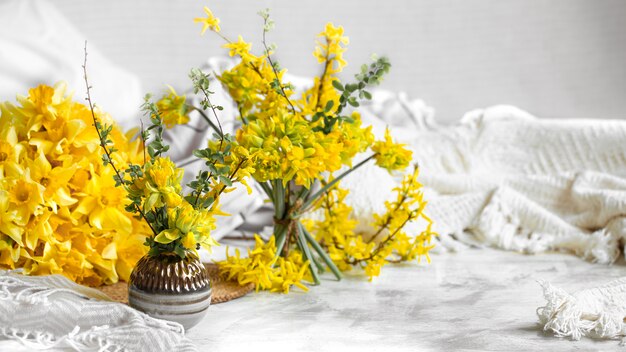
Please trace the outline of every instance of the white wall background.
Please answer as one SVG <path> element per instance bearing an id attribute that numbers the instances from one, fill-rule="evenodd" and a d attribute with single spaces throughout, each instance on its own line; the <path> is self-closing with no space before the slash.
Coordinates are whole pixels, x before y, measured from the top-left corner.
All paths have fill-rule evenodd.
<path id="1" fill-rule="evenodd" d="M 269 39 L 278 45 L 278 58 L 293 74 L 312 75 L 319 69 L 312 55 L 314 36 L 321 31 L 326 21 L 342 24 L 351 40 L 347 58 L 350 64 L 348 72 L 353 73 L 373 52 L 391 57 L 394 68 L 382 88 L 408 92 L 410 97 L 420 97 L 436 109 L 439 121 L 455 121 L 467 110 L 502 103 L 514 104 L 542 117 L 626 118 L 626 1 L 616 0 L 593 1 L 573 0 L 418 0 L 377 1 L 371 0 L 218 0 L 209 1 L 185 0 L 118 0 L 96 1 L 51 0 L 85 35 L 87 39 L 113 61 L 138 75 L 147 91 L 159 91 L 166 83 L 178 88 L 188 87 L 186 75 L 190 67 L 201 65 L 208 56 L 225 54 L 219 39 L 210 33 L 200 38 L 200 26 L 192 22 L 192 18 L 203 16 L 202 6 L 209 5 L 221 19 L 223 32 L 232 38 L 240 33 L 248 40 L 259 43 L 261 20 L 256 14 L 261 8 L 270 7 L 277 25 Z"/>

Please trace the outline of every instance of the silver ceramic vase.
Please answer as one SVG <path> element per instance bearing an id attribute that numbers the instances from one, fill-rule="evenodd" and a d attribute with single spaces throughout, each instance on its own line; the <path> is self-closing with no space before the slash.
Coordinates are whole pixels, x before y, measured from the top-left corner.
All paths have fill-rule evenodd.
<path id="1" fill-rule="evenodd" d="M 152 257 L 146 255 L 138 261 L 130 276 L 128 297 L 130 306 L 155 318 L 163 319 L 180 323 L 187 330 L 197 324 L 205 315 L 211 302 L 211 283 L 205 267 L 195 253 L 189 252 L 184 260 L 175 255 L 163 255 Z"/>

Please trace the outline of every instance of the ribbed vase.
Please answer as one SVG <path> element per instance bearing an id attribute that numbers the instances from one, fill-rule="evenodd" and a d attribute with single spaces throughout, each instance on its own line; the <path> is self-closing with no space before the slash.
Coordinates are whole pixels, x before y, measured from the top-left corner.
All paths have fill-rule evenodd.
<path id="1" fill-rule="evenodd" d="M 129 305 L 134 308 L 156 318 L 168 320 L 180 323 L 186 330 L 196 325 L 205 315 L 211 302 L 211 284 L 205 267 L 195 253 L 189 252 L 185 259 L 172 255 L 163 255 L 154 257 L 146 256 L 140 259 L 131 274 L 129 284 Z"/>

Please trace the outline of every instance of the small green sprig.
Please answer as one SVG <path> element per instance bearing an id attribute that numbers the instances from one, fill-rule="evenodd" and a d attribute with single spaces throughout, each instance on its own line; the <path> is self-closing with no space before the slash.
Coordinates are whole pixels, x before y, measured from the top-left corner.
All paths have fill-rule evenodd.
<path id="1" fill-rule="evenodd" d="M 195 179 L 188 184 L 192 191 L 185 199 L 196 208 L 207 208 L 213 205 L 216 200 L 226 189 L 226 187 L 232 187 L 239 167 L 231 171 L 231 166 L 226 163 L 227 158 L 231 157 L 232 147 L 235 143 L 234 137 L 229 134 L 224 134 L 217 111 L 223 110 L 223 107 L 212 103 L 210 97 L 214 93 L 210 89 L 210 74 L 203 73 L 200 69 L 195 68 L 191 70 L 189 77 L 191 78 L 194 88 L 193 90 L 195 94 L 202 92 L 203 98 L 200 103 L 201 109 L 195 108 L 216 131 L 212 136 L 214 140 L 219 140 L 219 148 L 210 148 L 198 149 L 193 151 L 193 155 L 200 159 L 204 160 L 208 170 L 202 170 L 198 172 Z M 214 117 L 217 122 L 217 128 L 204 112 L 210 109 L 213 113 Z M 211 196 L 203 197 L 203 194 L 210 194 L 220 183 L 224 186 L 217 188 L 216 192 Z M 243 164 L 244 160 L 239 165 Z"/>
<path id="2" fill-rule="evenodd" d="M 242 165 L 246 160 L 242 160 L 233 170 L 232 166 L 227 164 L 227 159 L 232 155 L 232 146 L 235 142 L 231 135 L 226 134 L 223 139 L 224 143 L 223 148 L 219 150 L 215 150 L 211 148 L 199 149 L 194 151 L 193 155 L 200 159 L 204 160 L 208 170 L 203 170 L 196 175 L 196 179 L 187 185 L 193 189 L 192 193 L 185 199 L 196 207 L 202 207 L 206 208 L 211 206 L 219 195 L 224 191 L 226 187 L 232 187 L 234 182 L 237 177 L 237 172 Z M 208 197 L 203 200 L 199 197 L 204 193 L 208 193 L 220 183 L 223 185 L 213 197 Z"/>
<path id="3" fill-rule="evenodd" d="M 270 12 L 269 7 L 257 13 L 264 19 L 262 42 L 266 58 L 272 69 L 275 78 L 270 82 L 270 86 L 274 91 L 285 99 L 290 106 L 291 112 L 295 114 L 296 110 L 295 107 L 287 95 L 285 90 L 293 90 L 293 86 L 290 84 L 284 84 L 280 81 L 278 73 L 281 69 L 279 62 L 272 59 L 272 55 L 276 48 L 276 44 L 267 44 L 266 35 L 268 32 L 274 28 L 275 22 L 270 17 Z"/>
<path id="4" fill-rule="evenodd" d="M 363 82 L 367 85 L 377 85 L 381 83 L 384 76 L 390 71 L 391 65 L 390 60 L 386 57 L 378 57 L 375 55 L 371 58 L 374 62 L 369 65 L 363 64 L 361 67 L 361 72 L 355 75 L 358 82 Z"/>
<path id="5" fill-rule="evenodd" d="M 112 125 L 103 125 L 96 116 L 95 109 L 90 93 L 92 88 L 88 81 L 87 70 L 87 43 L 85 40 L 84 52 L 83 75 L 86 88 L 86 99 L 88 103 L 94 126 L 97 132 L 100 144 L 104 152 L 102 158 L 104 167 L 110 165 L 114 171 L 115 187 L 122 186 L 126 189 L 128 199 L 132 201 L 124 208 L 131 213 L 137 214 L 137 218 L 143 218 L 148 224 L 155 237 L 158 233 L 148 220 L 147 216 L 141 208 L 141 196 L 134 195 L 130 188 L 138 176 L 144 173 L 136 171 L 141 168 L 137 165 L 130 164 L 128 169 L 121 171 L 115 164 L 111 154 L 117 150 L 113 147 L 108 146 L 114 142 L 109 138 L 113 127 Z M 127 171 L 130 179 L 125 177 Z"/>
<path id="6" fill-rule="evenodd" d="M 206 74 L 198 68 L 192 68 L 189 74 L 189 78 L 192 80 L 194 94 L 203 93 L 203 98 L 200 102 L 201 109 L 191 106 L 196 111 L 197 111 L 214 131 L 219 134 L 219 138 L 222 138 L 224 134 L 217 112 L 223 110 L 222 106 L 211 104 L 210 95 L 215 93 L 210 90 L 210 74 Z M 210 109 L 212 111 L 217 123 L 217 125 L 209 118 L 205 111 Z"/>
<path id="7" fill-rule="evenodd" d="M 269 8 L 265 8 L 257 13 L 260 17 L 262 17 L 264 21 L 263 30 L 266 33 L 270 31 L 275 27 L 275 23 L 274 20 L 270 18 L 270 10 Z"/>
<path id="8" fill-rule="evenodd" d="M 163 134 L 165 129 L 161 115 L 155 103 L 151 101 L 152 96 L 150 94 L 146 94 L 144 98 L 144 102 L 141 107 L 145 114 L 149 117 L 151 124 L 146 130 L 142 131 L 142 139 L 145 141 L 149 141 L 147 145 L 148 154 L 153 158 L 160 156 L 169 150 L 169 145 L 165 144 L 163 140 Z M 155 132 L 151 140 L 150 139 L 152 129 Z"/>
<path id="9" fill-rule="evenodd" d="M 334 125 L 345 121 L 350 123 L 354 121 L 350 116 L 342 115 L 343 110 L 349 105 L 353 107 L 359 107 L 360 104 L 357 98 L 371 100 L 372 96 L 370 92 L 366 90 L 367 87 L 380 84 L 385 74 L 389 72 L 391 65 L 389 61 L 386 57 L 373 57 L 374 62 L 369 65 L 362 65 L 360 74 L 355 74 L 356 82 L 342 85 L 340 81 L 336 79 L 332 81 L 333 87 L 338 90 L 341 94 L 337 108 L 333 114 L 329 114 L 334 106 L 334 101 L 328 101 L 323 111 L 318 112 L 312 116 L 312 123 L 323 118 L 323 124 L 315 129 L 321 131 L 327 134 L 333 130 Z"/>

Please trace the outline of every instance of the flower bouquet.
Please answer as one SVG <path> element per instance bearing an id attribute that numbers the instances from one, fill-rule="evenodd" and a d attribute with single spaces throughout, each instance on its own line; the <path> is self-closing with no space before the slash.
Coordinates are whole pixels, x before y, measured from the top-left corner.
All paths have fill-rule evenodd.
<path id="1" fill-rule="evenodd" d="M 136 219 L 124 210 L 126 199 L 124 191 L 115 187 L 112 168 L 102 166 L 98 136 L 92 126 L 92 118 L 89 108 L 73 100 L 62 82 L 53 86 L 41 85 L 31 89 L 26 96 L 18 96 L 18 103 L 0 103 L 0 268 L 23 268 L 23 273 L 31 275 L 62 274 L 76 282 L 91 286 L 115 283 L 119 280 L 128 280 L 132 269 L 147 250 L 142 244 L 150 231 L 147 224 Z M 108 139 L 119 147 L 113 156 L 117 165 L 124 168 L 142 159 L 142 143 L 132 138 L 136 131 L 122 132 L 109 115 L 101 111 L 95 111 L 99 121 L 108 126 Z"/>
<path id="2" fill-rule="evenodd" d="M 319 274 L 328 269 L 339 279 L 342 272 L 356 266 L 364 267 L 369 279 L 379 274 L 380 268 L 387 263 L 414 259 L 428 254 L 432 235 L 431 220 L 424 214 L 425 202 L 417 179 L 418 169 L 415 165 L 395 191 L 398 199 L 386 203 L 387 212 L 375 216 L 372 223 L 376 229 L 371 237 L 355 231 L 356 222 L 351 217 L 351 208 L 344 203 L 347 191 L 339 187 L 343 178 L 370 161 L 390 172 L 403 171 L 410 165 L 412 153 L 401 144 L 394 143 L 388 130 L 383 140 L 376 141 L 370 127 L 364 127 L 358 110 L 360 99 L 371 99 L 370 87 L 379 83 L 391 65 L 385 57 L 377 58 L 369 65 L 363 65 L 354 82 L 344 84 L 337 76 L 346 65 L 344 54 L 348 40 L 342 28 L 329 23 L 318 37 L 314 55 L 321 66 L 321 73 L 303 93 L 297 95 L 292 84 L 283 81 L 284 72 L 275 56 L 275 46 L 266 44 L 266 35 L 274 26 L 267 10 L 260 13 L 264 22 L 263 29 L 262 54 L 252 53 L 250 44 L 240 36 L 234 41 L 222 35 L 218 19 L 205 7 L 206 17 L 194 19 L 203 25 L 202 31 L 211 30 L 223 39 L 231 57 L 240 59 L 234 67 L 216 76 L 236 105 L 240 124 L 234 139 L 224 144 L 217 112 L 222 108 L 211 104 L 209 86 L 210 76 L 195 68 L 191 73 L 195 93 L 203 93 L 202 106 L 191 106 L 181 101 L 184 111 L 197 110 L 216 133 L 217 140 L 210 140 L 206 149 L 198 151 L 194 154 L 210 163 L 212 155 L 229 152 L 233 160 L 246 160 L 246 173 L 254 179 L 274 206 L 274 232 L 267 244 L 257 237 L 255 248 L 250 250 L 247 258 L 242 258 L 239 252 L 220 263 L 222 274 L 243 284 L 253 282 L 257 288 L 287 292 L 293 283 L 306 290 L 301 280 L 319 283 Z M 426 229 L 411 239 L 403 230 L 407 222 L 423 219 L 427 224 Z M 318 213 L 317 220 L 313 220 L 313 213 Z"/>
<path id="3" fill-rule="evenodd" d="M 211 286 L 205 267 L 200 261 L 197 251 L 201 246 L 210 251 L 212 246 L 217 244 L 210 234 L 215 227 L 215 216 L 225 215 L 219 208 L 220 195 L 232 189 L 233 183 L 242 182 L 248 174 L 249 159 L 241 153 L 234 153 L 237 147 L 229 136 L 222 133 L 214 140 L 215 147 L 197 152 L 206 160 L 207 170 L 202 170 L 196 175 L 196 179 L 188 184 L 188 192 L 184 192 L 182 185 L 183 169 L 177 167 L 165 154 L 169 148 L 162 138 L 166 127 L 162 114 L 167 112 L 165 108 L 160 109 L 147 97 L 143 108 L 151 123 L 146 129 L 142 128 L 139 135 L 143 145 L 143 159 L 138 163 L 128 162 L 121 168 L 115 142 L 111 138 L 112 126 L 104 123 L 97 117 L 96 109 L 92 102 L 86 69 L 87 51 L 85 46 L 85 63 L 83 67 L 89 108 L 94 126 L 103 151 L 102 164 L 113 171 L 112 179 L 117 187 L 123 189 L 127 199 L 125 210 L 143 221 L 149 227 L 151 234 L 146 237 L 145 244 L 149 249 L 147 255 L 140 259 L 131 274 L 129 282 L 129 304 L 135 308 L 158 318 L 163 318 L 180 322 L 186 329 L 198 323 L 206 312 L 211 300 Z"/>

